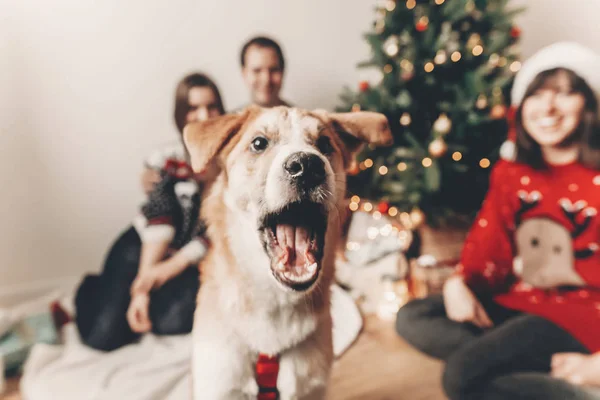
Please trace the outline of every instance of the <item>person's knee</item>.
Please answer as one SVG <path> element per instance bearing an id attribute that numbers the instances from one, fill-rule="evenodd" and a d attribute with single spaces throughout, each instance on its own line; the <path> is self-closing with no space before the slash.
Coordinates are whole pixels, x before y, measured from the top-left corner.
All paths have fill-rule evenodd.
<path id="1" fill-rule="evenodd" d="M 440 300 L 436 298 L 426 298 L 424 299 L 417 299 L 410 302 L 401 308 L 400 309 L 397 314 L 396 325 L 396 330 L 399 335 L 408 341 L 412 343 L 418 340 L 423 334 L 423 327 L 421 326 L 423 322 L 432 317 L 433 312 Z"/>
<path id="2" fill-rule="evenodd" d="M 480 379 L 477 379 L 477 373 L 476 366 L 471 362 L 473 358 L 464 352 L 459 351 L 451 355 L 448 359 L 445 366 L 442 377 L 442 386 L 445 393 L 450 400 L 466 400 L 477 399 L 477 393 L 478 389 L 477 385 L 481 384 Z"/>

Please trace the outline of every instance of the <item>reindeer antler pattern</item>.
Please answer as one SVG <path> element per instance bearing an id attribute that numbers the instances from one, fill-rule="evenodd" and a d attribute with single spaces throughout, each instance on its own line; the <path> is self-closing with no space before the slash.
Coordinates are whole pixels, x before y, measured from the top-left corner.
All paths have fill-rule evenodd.
<path id="1" fill-rule="evenodd" d="M 574 228 L 571 234 L 572 238 L 574 239 L 580 236 L 589 226 L 594 217 L 597 215 L 597 210 L 593 207 L 588 207 L 588 203 L 584 200 L 580 200 L 573 203 L 568 199 L 564 198 L 559 200 L 559 204 L 564 214 L 571 222 Z M 585 249 L 579 250 L 575 250 L 575 257 L 579 259 L 587 258 L 593 255 L 599 248 L 598 243 L 590 243 Z M 583 216 L 583 221 L 579 222 L 578 218 L 579 214 Z"/>
<path id="2" fill-rule="evenodd" d="M 588 207 L 588 203 L 584 200 L 579 200 L 573 203 L 568 198 L 563 198 L 558 201 L 560 207 L 564 214 L 572 224 L 574 228 L 570 235 L 574 239 L 580 236 L 587 229 L 598 212 L 595 207 Z M 518 210 L 515 214 L 515 228 L 521 224 L 522 218 L 524 213 L 538 206 L 542 199 L 542 194 L 538 191 L 529 192 L 521 190 L 516 193 L 520 201 L 520 206 Z M 584 259 L 589 257 L 596 253 L 600 248 L 597 243 L 590 243 L 586 248 L 579 250 L 574 250 L 574 256 L 578 259 Z M 579 222 L 580 218 L 579 215 L 583 216 L 583 220 Z"/>
<path id="3" fill-rule="evenodd" d="M 524 190 L 519 190 L 517 193 L 520 201 L 520 205 L 519 209 L 515 214 L 515 226 L 520 225 L 522 218 L 523 214 L 528 211 L 536 207 L 543 198 L 542 194 L 538 191 L 528 192 Z"/>

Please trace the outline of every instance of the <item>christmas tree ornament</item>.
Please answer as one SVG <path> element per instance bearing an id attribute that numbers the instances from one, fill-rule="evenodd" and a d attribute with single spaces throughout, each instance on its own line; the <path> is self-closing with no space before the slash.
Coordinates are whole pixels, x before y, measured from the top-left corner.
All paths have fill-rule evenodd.
<path id="1" fill-rule="evenodd" d="M 478 97 L 475 104 L 478 109 L 485 109 L 487 106 L 488 105 L 487 98 L 485 95 L 486 94 L 481 93 Z"/>
<path id="2" fill-rule="evenodd" d="M 394 57 L 398 54 L 399 50 L 399 40 L 398 36 L 394 35 L 389 36 L 384 43 L 384 52 L 390 57 Z"/>
<path id="3" fill-rule="evenodd" d="M 409 70 L 402 70 L 401 74 L 400 75 L 402 80 L 407 81 L 411 80 L 414 76 L 414 72 L 412 70 L 408 71 Z"/>
<path id="4" fill-rule="evenodd" d="M 360 83 L 359 81 L 359 90 L 362 92 L 366 92 L 370 87 L 369 82 L 365 81 L 361 81 Z"/>
<path id="5" fill-rule="evenodd" d="M 413 63 L 412 63 L 406 59 L 403 59 L 400 63 L 400 68 L 402 68 L 402 70 L 400 74 L 400 78 L 404 81 L 408 81 L 412 79 L 414 75 L 414 71 L 415 67 L 414 67 Z"/>
<path id="6" fill-rule="evenodd" d="M 404 112 L 401 116 L 400 121 L 400 123 L 402 126 L 406 126 L 410 125 L 411 122 L 411 118 L 409 113 L 408 112 Z"/>
<path id="7" fill-rule="evenodd" d="M 450 223 L 449 215 L 470 216 L 478 209 L 485 194 L 491 167 L 483 168 L 480 163 L 506 135 L 506 119 L 509 114 L 508 99 L 502 97 L 510 92 L 514 71 L 520 67 L 519 28 L 516 23 L 517 14 L 506 0 L 396 0 L 393 6 L 386 0 L 375 0 L 380 7 L 376 21 L 381 21 L 378 35 L 371 26 L 366 38 L 372 54 L 359 65 L 359 72 L 369 71 L 368 75 L 360 75 L 356 82 L 367 82 L 360 88 L 346 88 L 340 97 L 343 103 L 339 111 L 347 110 L 370 110 L 384 113 L 390 120 L 396 142 L 391 148 L 365 146 L 358 166 L 359 174 L 348 179 L 348 191 L 371 199 L 373 209 L 381 214 L 382 219 L 391 214 L 379 212 L 378 205 L 384 199 L 391 203 L 397 202 L 394 219 L 398 220 L 405 209 L 410 220 L 410 209 L 417 207 L 427 213 L 427 220 L 434 217 L 436 224 Z M 458 192 L 468 192 L 469 196 L 464 200 L 452 194 Z M 361 201 L 359 210 L 364 209 Z"/>
<path id="8" fill-rule="evenodd" d="M 357 112 L 361 110 L 361 108 L 360 104 L 356 103 L 354 104 L 353 105 L 351 111 L 353 112 Z"/>
<path id="9" fill-rule="evenodd" d="M 434 59 L 435 63 L 437 64 L 441 64 L 445 63 L 447 59 L 447 55 L 445 50 L 441 49 L 442 50 L 438 50 Z"/>
<path id="10" fill-rule="evenodd" d="M 394 10 L 396 7 L 396 1 L 394 0 L 387 0 L 386 3 L 386 10 L 390 12 Z"/>
<path id="11" fill-rule="evenodd" d="M 501 119 L 505 117 L 506 115 L 507 107 L 503 104 L 495 104 L 491 109 L 490 113 L 490 117 L 493 119 Z"/>
<path id="12" fill-rule="evenodd" d="M 402 59 L 400 63 L 401 68 L 407 70 L 412 70 L 414 69 L 414 65 L 408 60 L 406 59 Z"/>
<path id="13" fill-rule="evenodd" d="M 486 158 L 482 158 L 479 163 L 480 167 L 486 169 L 484 168 L 488 168 L 491 164 L 490 160 Z"/>
<path id="14" fill-rule="evenodd" d="M 432 156 L 436 158 L 442 157 L 446 152 L 448 148 L 446 143 L 443 138 L 439 137 L 438 137 L 431 142 L 428 147 L 429 153 Z"/>
<path id="15" fill-rule="evenodd" d="M 521 68 L 521 62 L 517 61 L 515 61 L 511 63 L 509 69 L 514 73 L 518 72 Z"/>
<path id="16" fill-rule="evenodd" d="M 491 54 L 488 60 L 488 65 L 490 65 L 492 67 L 497 67 L 500 57 L 497 53 L 492 53 L 494 54 Z"/>
<path id="17" fill-rule="evenodd" d="M 481 38 L 480 34 L 476 33 L 473 33 L 469 38 L 467 41 L 467 48 L 471 49 L 471 50 L 476 46 L 481 44 Z"/>
<path id="18" fill-rule="evenodd" d="M 427 16 L 423 16 L 419 18 L 415 26 L 416 30 L 419 32 L 423 32 L 426 30 L 427 30 L 429 23 L 429 19 Z"/>
<path id="19" fill-rule="evenodd" d="M 521 29 L 516 26 L 513 26 L 510 31 L 510 36 L 515 39 L 518 39 L 521 35 Z"/>
<path id="20" fill-rule="evenodd" d="M 449 133 L 451 129 L 452 125 L 451 121 L 448 117 L 446 113 L 443 113 L 439 115 L 439 116 L 436 120 L 433 125 L 433 129 L 437 132 L 443 135 L 445 135 Z"/>
<path id="21" fill-rule="evenodd" d="M 390 207 L 389 203 L 385 201 L 381 201 L 378 205 L 377 210 L 382 214 L 386 214 L 388 211 Z"/>
<path id="22" fill-rule="evenodd" d="M 417 228 L 421 226 L 424 223 L 425 219 L 425 215 L 420 209 L 416 208 L 412 210 L 410 214 L 410 218 L 413 228 Z"/>

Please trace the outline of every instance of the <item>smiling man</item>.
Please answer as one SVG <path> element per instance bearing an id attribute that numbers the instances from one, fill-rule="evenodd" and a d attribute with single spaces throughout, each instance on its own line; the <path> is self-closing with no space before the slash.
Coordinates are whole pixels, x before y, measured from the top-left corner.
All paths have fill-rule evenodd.
<path id="1" fill-rule="evenodd" d="M 251 39 L 245 43 L 241 50 L 240 59 L 243 79 L 250 92 L 252 103 L 263 107 L 286 106 L 291 106 L 279 96 L 282 87 L 285 65 L 285 61 L 282 50 L 279 44 L 273 40 L 267 37 L 259 36 Z"/>

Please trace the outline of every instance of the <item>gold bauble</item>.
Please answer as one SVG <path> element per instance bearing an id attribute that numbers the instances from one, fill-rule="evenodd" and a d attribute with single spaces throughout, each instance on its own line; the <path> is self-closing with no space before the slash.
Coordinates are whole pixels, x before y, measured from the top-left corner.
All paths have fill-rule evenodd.
<path id="1" fill-rule="evenodd" d="M 432 157 L 438 158 L 444 155 L 447 151 L 448 147 L 446 143 L 443 139 L 444 138 L 437 138 L 431 142 L 428 147 L 429 152 Z"/>
<path id="2" fill-rule="evenodd" d="M 444 135 L 450 132 L 452 126 L 452 122 L 451 121 L 445 113 L 442 113 L 434 123 L 433 125 L 433 129 L 437 132 Z"/>

